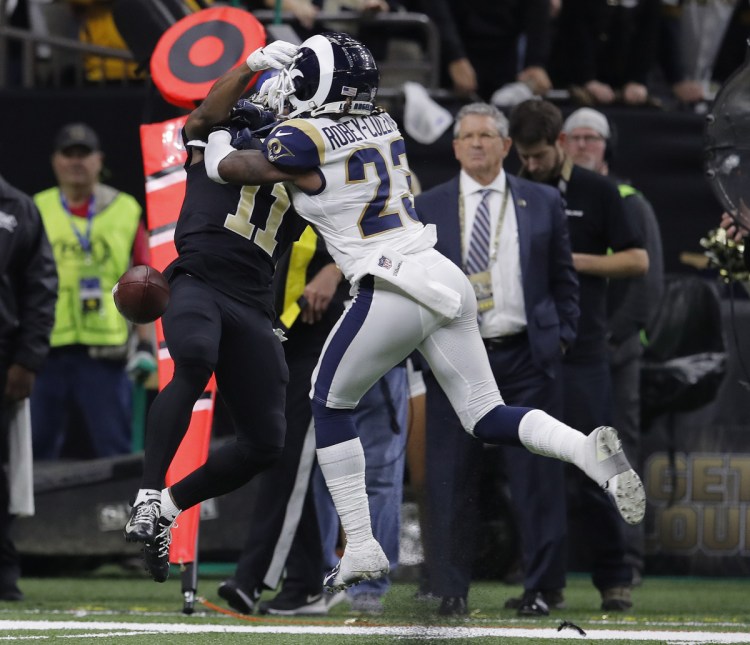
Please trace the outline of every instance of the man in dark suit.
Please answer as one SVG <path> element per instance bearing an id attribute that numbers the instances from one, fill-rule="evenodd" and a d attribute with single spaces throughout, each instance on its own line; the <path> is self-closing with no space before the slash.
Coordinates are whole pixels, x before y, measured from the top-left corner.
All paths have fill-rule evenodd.
<path id="1" fill-rule="evenodd" d="M 565 151 L 562 115 L 558 107 L 549 101 L 523 101 L 510 112 L 509 126 L 515 148 L 522 166 L 519 174 L 541 184 L 557 187 L 564 199 L 574 263 L 580 284 L 580 316 L 576 343 L 563 359 L 564 418 L 575 427 L 585 430 L 614 422 L 612 384 L 608 354 L 607 296 L 613 281 L 645 275 L 649 265 L 648 254 L 644 247 L 642 232 L 634 219 L 627 216 L 616 184 L 608 178 L 575 164 Z M 632 567 L 626 560 L 627 541 L 618 514 L 606 496 L 571 470 L 567 476 L 569 529 L 575 529 L 576 545 L 587 544 L 586 559 L 590 564 L 593 585 L 600 591 L 602 611 L 625 611 L 632 608 Z"/>
<path id="2" fill-rule="evenodd" d="M 462 107 L 455 119 L 453 148 L 462 169 L 458 176 L 416 197 L 416 209 L 423 222 L 437 225 L 439 251 L 466 270 L 478 293 L 481 330 L 495 378 L 506 404 L 539 408 L 552 415 L 562 414 L 562 392 L 559 374 L 563 353 L 575 339 L 578 316 L 578 283 L 572 260 L 568 230 L 560 195 L 556 189 L 507 175 L 501 167 L 511 145 L 506 117 L 490 104 L 476 103 Z M 429 518 L 427 540 L 429 591 L 442 598 L 440 615 L 465 615 L 472 565 L 479 466 L 483 444 L 454 428 L 461 425 L 433 376 L 426 373 L 427 397 L 426 459 Z M 519 514 L 525 594 L 509 603 L 522 615 L 548 615 L 550 603 L 560 605 L 566 570 L 566 512 L 563 464 L 516 448 L 502 447 L 514 506 L 527 509 Z M 489 270 L 473 271 L 470 262 L 473 228 L 483 208 L 489 209 Z"/>

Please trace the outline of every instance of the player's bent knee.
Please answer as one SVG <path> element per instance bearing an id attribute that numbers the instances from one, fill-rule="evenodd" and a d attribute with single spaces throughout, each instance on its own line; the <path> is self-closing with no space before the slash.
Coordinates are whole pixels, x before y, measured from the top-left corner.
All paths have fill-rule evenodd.
<path id="1" fill-rule="evenodd" d="M 276 410 L 261 413 L 257 411 L 251 415 L 246 412 L 242 417 L 234 405 L 228 405 L 234 419 L 242 418 L 247 420 L 236 423 L 236 432 L 239 442 L 252 446 L 260 444 L 274 446 L 284 446 L 286 430 L 286 419 L 281 406 Z"/>
<path id="2" fill-rule="evenodd" d="M 202 365 L 208 367 L 212 372 L 216 364 L 218 353 L 217 343 L 215 339 L 205 336 L 195 334 L 181 339 L 170 348 L 170 352 L 175 364 L 179 363 L 195 365 Z"/>
<path id="3" fill-rule="evenodd" d="M 283 451 L 283 446 L 249 441 L 238 441 L 237 448 L 241 458 L 251 472 L 257 473 L 267 469 L 277 462 Z"/>
<path id="4" fill-rule="evenodd" d="M 182 383 L 184 387 L 189 387 L 195 396 L 199 396 L 205 389 L 214 370 L 209 365 L 190 361 L 175 362 L 173 380 L 177 383 Z"/>
<path id="5" fill-rule="evenodd" d="M 311 404 L 315 426 L 316 444 L 317 448 L 322 448 L 356 438 L 357 434 L 352 409 L 341 409 L 329 408 L 313 398 Z"/>

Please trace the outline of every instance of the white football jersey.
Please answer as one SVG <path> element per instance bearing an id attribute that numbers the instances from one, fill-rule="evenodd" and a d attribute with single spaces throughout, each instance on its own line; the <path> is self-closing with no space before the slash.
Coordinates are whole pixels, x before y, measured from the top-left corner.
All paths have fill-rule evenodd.
<path id="1" fill-rule="evenodd" d="M 385 113 L 361 117 L 291 119 L 275 127 L 265 140 L 264 156 L 272 163 L 287 170 L 317 170 L 322 180 L 322 188 L 311 195 L 289 184 L 290 197 L 297 212 L 317 229 L 346 278 L 354 284 L 368 272 L 374 278 L 358 283 L 357 294 L 328 337 L 313 376 L 312 398 L 332 408 L 354 408 L 363 395 L 393 366 L 417 349 L 423 354 L 441 383 L 464 426 L 469 432 L 488 411 L 502 403 L 477 326 L 477 306 L 473 288 L 463 270 L 433 248 L 436 238 L 434 225 L 423 226 L 414 209 L 404 141 L 392 118 Z"/>
<path id="2" fill-rule="evenodd" d="M 335 120 L 327 118 L 291 119 L 276 126 L 265 140 L 265 156 L 270 162 L 286 170 L 317 169 L 323 182 L 321 190 L 314 194 L 309 194 L 290 184 L 288 188 L 295 208 L 300 215 L 314 226 L 325 241 L 329 252 L 348 280 L 357 279 L 366 272 L 364 262 L 382 246 L 405 254 L 424 250 L 434 245 L 435 235 L 433 226 L 426 228 L 419 220 L 414 209 L 410 174 L 405 152 L 405 143 L 394 120 L 386 113 L 367 116 L 346 116 Z"/>

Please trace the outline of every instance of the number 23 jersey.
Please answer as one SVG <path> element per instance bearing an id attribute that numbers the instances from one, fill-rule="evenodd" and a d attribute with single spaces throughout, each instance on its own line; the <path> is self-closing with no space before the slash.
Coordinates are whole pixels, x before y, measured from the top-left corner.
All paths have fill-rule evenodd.
<path id="1" fill-rule="evenodd" d="M 264 154 L 269 161 L 281 169 L 290 171 L 315 170 L 320 176 L 323 185 L 316 193 L 308 193 L 289 183 L 288 188 L 296 211 L 314 226 L 325 241 L 329 252 L 348 280 L 357 279 L 366 272 L 366 261 L 382 246 L 405 254 L 433 247 L 435 240 L 434 227 L 424 227 L 414 210 L 410 173 L 405 151 L 405 144 L 394 120 L 385 112 L 368 116 L 345 116 L 335 120 L 327 118 L 291 119 L 275 127 L 265 140 Z"/>

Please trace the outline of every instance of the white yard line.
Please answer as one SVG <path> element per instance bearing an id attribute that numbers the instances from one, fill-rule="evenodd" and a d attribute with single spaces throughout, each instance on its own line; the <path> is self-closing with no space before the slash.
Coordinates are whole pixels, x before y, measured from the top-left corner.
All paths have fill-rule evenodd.
<path id="1" fill-rule="evenodd" d="M 81 636 L 104 636 L 103 631 L 120 636 L 148 633 L 246 633 L 345 635 L 351 636 L 379 635 L 417 639 L 460 639 L 484 637 L 525 638 L 543 640 L 584 638 L 572 629 L 559 630 L 550 628 L 533 629 L 506 627 L 471 628 L 427 626 L 394 626 L 390 627 L 358 626 L 346 626 L 242 625 L 106 622 L 58 621 L 22 621 L 0 620 L 0 631 L 6 634 L 0 641 L 29 639 L 23 635 L 11 636 L 7 632 L 45 631 L 62 630 L 79 632 Z M 676 645 L 696 643 L 710 644 L 737 643 L 750 643 L 750 634 L 700 631 L 587 629 L 586 641 L 599 641 L 618 640 L 641 641 L 654 640 Z"/>

